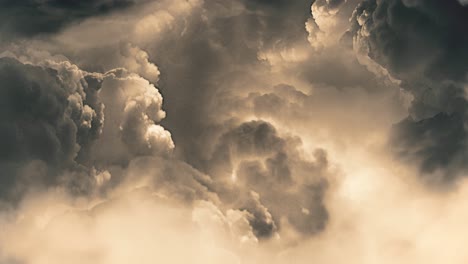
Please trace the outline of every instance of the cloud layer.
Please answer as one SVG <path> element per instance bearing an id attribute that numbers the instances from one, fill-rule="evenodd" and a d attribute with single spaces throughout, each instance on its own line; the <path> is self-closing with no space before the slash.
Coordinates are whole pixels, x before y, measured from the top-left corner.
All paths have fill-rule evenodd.
<path id="1" fill-rule="evenodd" d="M 198 0 L 0 1 L 0 218 L 0 263 L 62 263 L 66 261 L 93 264 L 140 262 L 195 263 L 463 263 L 467 257 L 458 247 L 467 241 L 462 235 L 467 216 L 462 212 L 466 202 L 466 95 L 468 72 L 467 6 L 459 1 L 410 0 L 274 0 Z"/>

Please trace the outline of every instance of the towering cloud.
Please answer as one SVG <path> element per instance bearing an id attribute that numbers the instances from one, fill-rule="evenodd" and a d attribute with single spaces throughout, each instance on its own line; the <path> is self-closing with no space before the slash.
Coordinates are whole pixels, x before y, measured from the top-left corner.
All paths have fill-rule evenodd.
<path id="1" fill-rule="evenodd" d="M 96 184 L 94 169 L 99 163 L 110 164 L 117 162 L 127 163 L 135 156 L 155 154 L 168 155 L 174 147 L 170 133 L 155 123 L 161 121 L 165 116 L 162 106 L 162 98 L 157 89 L 146 80 L 134 74 L 129 74 L 122 68 L 103 74 L 86 72 L 67 61 L 45 60 L 36 65 L 27 62 L 23 63 L 12 57 L 2 57 L 0 72 L 2 99 L 2 152 L 1 156 L 2 172 L 2 195 L 16 195 L 37 185 L 51 186 L 65 184 L 78 193 L 91 192 Z M 30 58 L 32 62 L 38 58 Z"/>
<path id="2" fill-rule="evenodd" d="M 467 173 L 466 100 L 468 64 L 467 6 L 457 0 L 125 0 L 70 1 L 56 0 L 0 1 L 0 263 L 56 264 L 65 262 L 91 264 L 150 263 L 397 263 L 463 263 L 468 258 L 458 245 L 467 244 L 462 231 L 466 222 Z M 426 181 L 445 189 L 441 193 L 422 183 Z"/>

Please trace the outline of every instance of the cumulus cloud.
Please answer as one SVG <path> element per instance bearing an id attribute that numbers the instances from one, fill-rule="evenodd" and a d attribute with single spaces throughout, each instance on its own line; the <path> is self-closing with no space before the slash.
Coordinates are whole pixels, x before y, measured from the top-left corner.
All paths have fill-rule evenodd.
<path id="1" fill-rule="evenodd" d="M 95 264 L 139 262 L 202 263 L 395 263 L 462 263 L 466 256 L 456 253 L 457 246 L 441 251 L 445 245 L 466 244 L 460 232 L 467 218 L 459 213 L 465 205 L 466 183 L 462 176 L 465 166 L 466 51 L 465 8 L 458 1 L 348 0 L 274 0 L 239 0 L 69 1 L 0 1 L 1 15 L 0 102 L 0 180 L 0 263 L 62 263 L 66 259 Z M 442 193 L 421 184 L 421 179 L 434 183 L 457 183 L 460 189 L 446 188 Z"/>
<path id="2" fill-rule="evenodd" d="M 287 221 L 302 234 L 307 235 L 318 233 L 325 227 L 328 216 L 323 200 L 327 187 L 327 176 L 333 172 L 329 168 L 326 152 L 320 149 L 315 151 L 315 160 L 308 160 L 301 155 L 300 147 L 301 143 L 299 138 L 288 137 L 282 138 L 272 125 L 263 121 L 253 121 L 243 123 L 227 132 L 221 136 L 207 165 L 209 174 L 213 175 L 220 198 L 226 203 L 246 209 L 255 216 L 251 222 L 255 232 L 262 237 L 272 236 L 275 230 L 281 226 L 280 221 Z"/>
<path id="3" fill-rule="evenodd" d="M 160 73 L 158 67 L 153 63 L 149 61 L 149 58 L 147 53 L 137 47 L 130 44 L 126 44 L 121 47 L 121 53 L 125 59 L 125 60 L 122 64 L 126 69 L 130 71 L 138 74 L 150 81 L 154 83 L 158 83 Z"/>
<path id="4" fill-rule="evenodd" d="M 165 116 L 162 106 L 162 98 L 157 89 L 148 81 L 123 69 L 117 69 L 106 74 L 85 72 L 67 60 L 39 59 L 47 56 L 40 54 L 13 55 L 1 58 L 1 72 L 3 100 L 2 134 L 3 150 L 2 155 L 3 183 L 2 195 L 18 195 L 37 185 L 51 186 L 56 185 L 66 185 L 78 193 L 92 191 L 93 187 L 106 181 L 110 178 L 94 171 L 97 162 L 109 163 L 120 162 L 128 162 L 132 157 L 142 155 L 168 155 L 174 147 L 170 133 L 158 124 Z"/>
<path id="5" fill-rule="evenodd" d="M 17 171 L 22 165 L 39 159 L 47 165 L 45 174 L 54 175 L 56 170 L 61 170 L 78 165 L 76 160 L 80 153 L 99 135 L 103 121 L 101 102 L 92 99 L 96 92 L 96 87 L 89 85 L 85 78 L 86 74 L 70 63 L 52 63 L 48 66 L 36 66 L 22 63 L 12 58 L 1 58 L 1 73 L 0 78 L 2 82 L 1 90 L 2 94 L 2 149 L 3 185 L 2 194 L 11 190 L 11 183 L 15 181 Z M 88 92 L 90 98 L 86 97 Z"/>
<path id="6" fill-rule="evenodd" d="M 102 136 L 93 147 L 94 149 L 92 155 L 94 159 L 112 163 L 127 162 L 134 156 L 156 154 L 169 154 L 174 147 L 171 137 L 171 134 L 158 124 L 166 115 L 162 108 L 162 96 L 155 87 L 146 80 L 136 75 L 127 73 L 126 69 L 117 69 L 106 73 L 103 77 L 102 87 L 99 95 L 105 106 L 104 113 L 106 120 Z"/>

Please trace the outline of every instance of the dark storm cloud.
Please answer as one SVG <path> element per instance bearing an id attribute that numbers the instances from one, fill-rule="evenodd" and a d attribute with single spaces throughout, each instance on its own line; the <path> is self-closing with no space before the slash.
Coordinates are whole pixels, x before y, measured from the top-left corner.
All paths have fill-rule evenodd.
<path id="1" fill-rule="evenodd" d="M 45 60 L 36 65 L 21 62 L 13 58 L 5 57 L 0 59 L 0 144 L 2 148 L 0 154 L 1 183 L 0 194 L 20 196 L 30 188 L 37 189 L 50 186 L 63 187 L 73 194 L 82 195 L 93 193 L 111 179 L 106 170 L 112 166 L 118 166 L 122 169 L 138 156 L 168 156 L 174 147 L 170 133 L 156 123 L 165 117 L 165 113 L 162 109 L 162 98 L 157 89 L 148 81 L 123 69 L 116 69 L 103 74 L 86 72 L 67 61 Z M 118 184 L 124 177 L 115 177 L 113 184 Z"/>
<path id="2" fill-rule="evenodd" d="M 254 216 L 250 221 L 256 235 L 261 238 L 270 237 L 280 226 L 280 219 L 284 218 L 298 231 L 304 235 L 313 235 L 323 230 L 329 217 L 323 201 L 327 185 L 327 177 L 330 172 L 326 152 L 322 150 L 316 150 L 313 161 L 306 160 L 300 154 L 301 142 L 299 138 L 289 137 L 281 137 L 272 125 L 263 121 L 250 121 L 234 127 L 220 137 L 213 153 L 213 158 L 207 163 L 208 169 L 214 180 L 214 188 L 222 201 L 241 209 L 245 209 Z"/>
<path id="3" fill-rule="evenodd" d="M 443 1 L 429 0 L 406 1 L 402 0 L 388 0 L 384 1 L 365 1 L 357 8 L 353 18 L 355 30 L 359 30 L 358 34 L 370 33 L 365 39 L 369 49 L 369 54 L 376 61 L 388 69 L 395 77 L 407 81 L 417 80 L 418 75 L 435 81 L 454 80 L 463 80 L 468 70 L 468 66 L 465 62 L 468 58 L 466 47 L 468 43 L 468 29 L 466 25 L 468 21 L 468 7 L 464 7 L 454 0 Z"/>
<path id="4" fill-rule="evenodd" d="M 138 0 L 44 0 L 0 0 L 0 32 L 16 36 L 32 36 L 43 33 L 52 33 L 61 29 L 65 26 L 71 23 L 76 22 L 88 17 L 105 14 L 111 11 L 128 7 L 135 4 Z"/>
<path id="5" fill-rule="evenodd" d="M 442 175 L 442 181 L 451 182 L 460 171 L 466 169 L 466 140 L 468 139 L 465 128 L 467 105 L 465 94 L 468 70 L 468 17 L 468 7 L 462 5 L 456 0 L 441 1 L 433 0 L 387 0 L 383 1 L 367 0 L 360 4 L 354 13 L 352 30 L 354 34 L 355 47 L 367 51 L 370 57 L 389 71 L 391 75 L 403 81 L 401 86 L 412 94 L 414 98 L 410 113 L 410 117 L 395 126 L 392 144 L 397 146 L 396 151 L 406 159 L 420 162 L 422 171 L 426 174 L 435 174 Z"/>
<path id="6" fill-rule="evenodd" d="M 466 133 L 464 125 L 465 121 L 465 116 L 457 113 L 453 114 L 440 113 L 431 118 L 415 121 L 409 118 L 396 125 L 392 140 L 394 149 L 400 156 L 413 162 L 416 157 L 422 159 L 421 169 L 426 173 L 437 173 L 442 167 L 445 171 L 441 175 L 448 181 L 452 181 L 454 177 L 458 175 L 460 168 L 466 169 L 466 163 L 468 160 L 468 148 L 466 138 Z"/>
<path id="7" fill-rule="evenodd" d="M 57 70 L 51 68 L 27 65 L 10 58 L 0 58 L 0 143 L 2 147 L 0 152 L 1 176 L 1 194 L 8 190 L 17 179 L 25 170 L 32 175 L 55 175 L 59 171 L 64 169 L 78 166 L 75 160 L 80 151 L 85 149 L 97 135 L 102 125 L 102 114 L 100 110 L 102 106 L 96 98 L 95 94 L 98 87 L 98 82 L 88 86 L 88 81 L 73 74 L 74 68 Z M 43 181 L 51 183 L 59 179 L 47 178 Z M 33 162 L 32 168 L 43 168 L 41 169 L 28 169 L 28 165 Z M 88 91 L 89 97 L 83 101 L 86 95 Z M 90 75 L 87 80 L 93 80 Z"/>

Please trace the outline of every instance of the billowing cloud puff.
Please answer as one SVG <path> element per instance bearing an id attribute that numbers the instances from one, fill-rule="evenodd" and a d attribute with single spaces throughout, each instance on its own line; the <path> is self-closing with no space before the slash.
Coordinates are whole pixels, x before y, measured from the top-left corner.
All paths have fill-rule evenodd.
<path id="1" fill-rule="evenodd" d="M 158 83 L 160 73 L 158 68 L 155 64 L 150 62 L 149 59 L 148 54 L 144 51 L 135 46 L 132 46 L 131 44 L 121 45 L 121 53 L 125 59 L 123 60 L 122 64 L 128 71 L 136 73 L 140 75 L 153 83 Z"/>
<path id="2" fill-rule="evenodd" d="M 316 48 L 322 48 L 331 44 L 336 41 L 340 38 L 343 31 L 345 30 L 347 25 L 342 23 L 344 22 L 336 18 L 336 16 L 339 11 L 340 6 L 347 2 L 344 0 L 318 0 L 313 3 L 311 8 L 312 16 L 306 23 L 306 27 L 309 34 L 308 39 L 312 46 Z"/>
<path id="3" fill-rule="evenodd" d="M 46 164 L 46 174 L 53 175 L 63 169 L 75 166 L 77 158 L 99 134 L 102 128 L 103 117 L 101 103 L 95 97 L 98 88 L 92 82 L 88 83 L 86 79 L 93 78 L 69 63 L 52 63 L 48 66 L 36 66 L 25 64 L 11 58 L 0 58 L 0 72 L 2 100 L 1 137 L 2 152 L 1 156 L 3 189 L 2 194 L 10 188 L 15 180 L 17 171 L 23 165 L 35 160 L 40 160 Z M 54 181 L 52 178 L 45 181 Z"/>
<path id="4" fill-rule="evenodd" d="M 111 163 L 116 162 L 128 162 L 132 157 L 140 155 L 168 155 L 174 147 L 170 133 L 157 124 L 166 116 L 162 108 L 162 98 L 157 89 L 146 80 L 137 75 L 128 73 L 124 70 L 117 70 L 103 74 L 86 72 L 67 61 L 45 60 L 35 65 L 30 62 L 22 63 L 12 57 L 5 57 L 1 59 L 0 78 L 2 82 L 2 135 L 1 139 L 3 148 L 1 156 L 3 188 L 1 194 L 18 195 L 34 185 L 66 185 L 78 193 L 92 191 L 93 185 L 99 185 L 108 178 L 94 171 L 95 162 Z M 107 157 L 102 157 L 99 153 L 108 153 Z M 38 58 L 30 58 L 34 61 Z"/>
<path id="5" fill-rule="evenodd" d="M 106 163 L 121 162 L 128 162 L 132 157 L 140 155 L 165 154 L 169 154 L 174 147 L 170 133 L 158 124 L 166 115 L 162 108 L 162 96 L 155 87 L 146 80 L 136 75 L 128 73 L 123 69 L 117 69 L 104 74 L 102 86 L 99 96 L 105 106 L 104 112 L 106 119 L 102 136 L 94 145 L 93 158 Z"/>
<path id="6" fill-rule="evenodd" d="M 327 186 L 327 176 L 331 171 L 328 165 L 326 153 L 322 150 L 315 151 L 315 161 L 308 161 L 300 152 L 300 139 L 292 137 L 282 138 L 272 125 L 263 121 L 253 121 L 240 124 L 225 133 L 220 137 L 212 158 L 206 165 L 209 172 L 213 176 L 215 187 L 221 200 L 236 207 L 246 209 L 255 217 L 250 221 L 256 235 L 262 237 L 268 237 L 273 235 L 276 229 L 281 227 L 281 221 L 286 221 L 304 235 L 314 234 L 321 231 L 325 227 L 328 216 L 323 201 Z"/>

